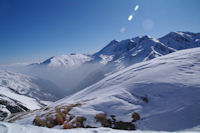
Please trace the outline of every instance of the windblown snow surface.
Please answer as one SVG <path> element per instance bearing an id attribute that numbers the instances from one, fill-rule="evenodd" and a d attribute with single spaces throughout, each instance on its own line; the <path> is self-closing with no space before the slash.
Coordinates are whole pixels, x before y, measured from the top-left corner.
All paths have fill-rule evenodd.
<path id="1" fill-rule="evenodd" d="M 176 52 L 147 61 L 135 64 L 109 76 L 91 86 L 86 88 L 79 92 L 69 97 L 60 100 L 49 106 L 50 110 L 57 106 L 68 105 L 75 103 L 82 103 L 82 105 L 72 109 L 70 113 L 76 116 L 82 116 L 86 118 L 85 125 L 90 125 L 96 127 L 101 127 L 100 123 L 96 122 L 94 118 L 95 115 L 101 113 L 106 113 L 108 118 L 111 115 L 115 115 L 117 120 L 128 122 L 132 121 L 131 116 L 132 112 L 137 112 L 141 117 L 141 119 L 135 123 L 137 130 L 173 131 L 180 131 L 200 125 L 200 52 L 200 48 L 194 48 Z M 30 114 L 22 116 L 20 120 L 14 121 L 19 124 L 32 124 L 35 116 L 47 113 L 49 110 L 40 110 Z M 62 126 L 57 126 L 54 128 L 62 128 Z M 144 101 L 144 97 L 148 99 Z"/>
<path id="2" fill-rule="evenodd" d="M 3 133 L 169 133 L 165 131 L 141 131 L 143 130 L 131 131 L 115 130 L 108 128 L 97 128 L 85 129 L 81 128 L 73 129 L 64 130 L 56 129 L 52 129 L 41 127 L 37 127 L 29 125 L 24 126 L 24 125 L 15 124 L 7 123 L 0 122 L 0 132 Z M 200 127 L 194 127 L 196 128 L 188 129 L 181 131 L 173 132 L 176 133 L 198 133 L 200 129 Z"/>

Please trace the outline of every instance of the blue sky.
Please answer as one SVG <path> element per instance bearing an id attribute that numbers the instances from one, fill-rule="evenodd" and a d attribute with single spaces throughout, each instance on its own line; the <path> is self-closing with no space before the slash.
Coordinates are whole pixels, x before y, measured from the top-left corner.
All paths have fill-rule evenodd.
<path id="1" fill-rule="evenodd" d="M 114 39 L 120 40 L 145 35 L 150 35 L 154 37 L 159 37 L 171 31 L 183 31 L 200 32 L 200 0 L 0 0 L 0 64 L 6 64 L 20 62 L 33 62 L 42 60 L 54 55 L 74 53 L 96 52 L 102 48 Z M 132 20 L 128 21 L 129 14 L 134 14 Z M 134 9 L 137 4 L 139 5 L 138 11 L 134 13 Z"/>

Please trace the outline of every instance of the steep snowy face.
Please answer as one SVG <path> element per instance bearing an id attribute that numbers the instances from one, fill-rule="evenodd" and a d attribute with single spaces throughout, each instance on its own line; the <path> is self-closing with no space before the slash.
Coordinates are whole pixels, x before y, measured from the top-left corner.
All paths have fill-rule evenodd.
<path id="1" fill-rule="evenodd" d="M 167 46 L 168 46 L 177 50 L 180 50 L 189 48 L 200 47 L 200 33 L 196 33 L 184 32 L 170 32 L 170 33 L 165 36 L 164 36 L 160 38 L 159 37 L 159 41 L 163 43 Z"/>
<path id="2" fill-rule="evenodd" d="M 103 55 L 113 55 L 117 56 L 122 54 L 128 51 L 133 48 L 136 44 L 133 40 L 129 39 L 125 40 L 123 40 L 119 42 L 115 40 L 111 41 L 108 45 L 101 50 L 95 54 L 94 55 L 94 56 Z"/>
<path id="3" fill-rule="evenodd" d="M 64 67 L 77 66 L 87 61 L 90 61 L 91 59 L 92 58 L 88 55 L 80 54 L 72 54 L 68 55 L 64 55 L 56 56 L 50 58 L 39 64 L 40 65 L 46 66 L 45 65 L 52 67 Z"/>
<path id="4" fill-rule="evenodd" d="M 98 59 L 102 61 L 100 62 L 105 62 L 107 63 L 111 61 L 113 61 L 117 59 L 123 54 L 127 52 L 131 49 L 136 46 L 136 44 L 133 40 L 129 39 L 125 40 L 119 42 L 115 40 L 111 41 L 108 45 L 98 52 L 93 55 L 94 57 L 94 59 Z M 106 57 L 111 57 L 109 58 L 104 58 Z"/>
<path id="5" fill-rule="evenodd" d="M 31 124 L 39 125 L 42 123 L 46 126 L 60 128 L 78 126 L 84 127 L 88 126 L 93 127 L 99 127 L 104 126 L 114 128 L 119 128 L 119 124 L 126 125 L 123 127 L 132 128 L 135 126 L 136 129 L 175 131 L 194 127 L 200 124 L 200 119 L 197 118 L 200 116 L 200 103 L 199 105 L 200 97 L 200 53 L 200 48 L 189 49 L 175 52 L 167 55 L 143 62 L 132 65 L 120 71 L 113 74 L 73 95 L 60 100 L 51 105 L 47 108 L 26 115 L 22 115 L 20 119 L 15 121 L 16 122 L 25 124 L 27 122 Z M 49 115 L 57 124 L 52 125 L 48 125 Z M 59 113 L 64 117 L 58 123 L 56 117 Z"/>
<path id="6" fill-rule="evenodd" d="M 94 55 L 94 59 L 98 59 L 101 63 L 106 64 L 113 64 L 111 65 L 117 68 L 117 70 L 118 70 L 133 64 L 140 62 L 149 60 L 155 58 L 159 56 L 165 55 L 173 52 L 177 50 L 174 49 L 169 47 L 162 43 L 158 40 L 148 36 L 144 36 L 142 37 L 138 37 L 131 39 L 123 40 L 119 42 L 114 40 L 115 41 L 110 42 L 107 46 L 100 51 L 95 54 Z"/>
<path id="7" fill-rule="evenodd" d="M 113 64 L 110 66 L 114 66 L 111 68 L 114 69 L 118 70 L 139 62 L 150 60 L 154 58 L 174 52 L 178 50 L 180 50 L 190 48 L 200 47 L 200 33 L 180 32 L 171 32 L 168 34 L 158 39 L 153 38 L 149 36 L 138 37 L 130 39 L 120 41 L 120 42 L 115 40 L 111 41 L 108 45 L 101 50 L 92 56 L 95 58 L 93 59 L 103 64 Z"/>
<path id="8" fill-rule="evenodd" d="M 110 43 L 97 53 L 95 55 L 105 54 L 109 55 L 113 55 L 115 50 L 119 43 L 120 42 L 116 40 L 112 40 Z"/>
<path id="9" fill-rule="evenodd" d="M 135 47 L 134 47 L 127 52 L 123 55 L 122 56 L 126 62 L 127 65 L 135 64 L 136 63 L 149 60 L 157 57 L 171 53 L 177 50 L 168 47 L 162 43 L 158 41 L 158 40 L 148 36 L 143 36 L 145 37 L 141 37 L 136 43 Z M 136 38 L 132 40 L 137 40 L 137 38 Z"/>

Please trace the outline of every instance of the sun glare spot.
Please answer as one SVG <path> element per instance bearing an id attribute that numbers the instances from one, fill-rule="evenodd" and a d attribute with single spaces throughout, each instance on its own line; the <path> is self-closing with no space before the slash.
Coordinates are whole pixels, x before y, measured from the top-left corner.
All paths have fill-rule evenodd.
<path id="1" fill-rule="evenodd" d="M 129 22 L 130 21 L 133 19 L 133 15 L 130 15 L 128 18 Z"/>
<path id="2" fill-rule="evenodd" d="M 136 5 L 134 9 L 134 11 L 137 11 L 139 9 L 139 5 Z"/>

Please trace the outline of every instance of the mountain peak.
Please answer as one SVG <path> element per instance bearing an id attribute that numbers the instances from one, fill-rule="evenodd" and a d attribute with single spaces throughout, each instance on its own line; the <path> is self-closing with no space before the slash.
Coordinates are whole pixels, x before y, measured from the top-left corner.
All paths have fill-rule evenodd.
<path id="1" fill-rule="evenodd" d="M 186 32 L 182 32 L 178 31 L 179 32 L 171 32 L 164 36 L 158 39 L 161 42 L 167 46 L 173 48 L 177 50 L 180 50 L 190 48 L 199 47 L 200 45 L 199 41 L 197 40 L 200 39 L 200 35 L 197 33 Z"/>
<path id="2" fill-rule="evenodd" d="M 116 44 L 120 42 L 118 41 L 114 39 L 115 40 L 113 40 L 108 44 Z"/>
<path id="3" fill-rule="evenodd" d="M 67 54 L 56 56 L 51 57 L 43 62 L 39 63 L 39 65 L 49 66 L 53 67 L 64 66 L 64 67 L 68 66 L 72 66 L 79 65 L 87 61 L 90 61 L 91 59 L 91 57 L 89 55 L 83 54 L 72 53 L 68 55 Z"/>

